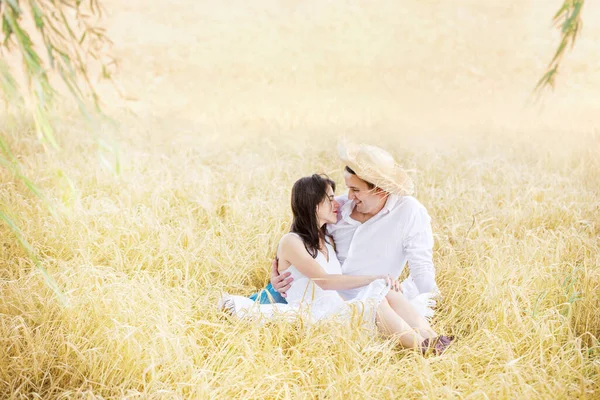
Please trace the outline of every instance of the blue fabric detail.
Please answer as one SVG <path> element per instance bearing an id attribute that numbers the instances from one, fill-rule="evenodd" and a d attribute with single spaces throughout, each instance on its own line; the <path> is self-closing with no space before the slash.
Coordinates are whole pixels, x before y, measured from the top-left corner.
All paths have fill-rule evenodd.
<path id="1" fill-rule="evenodd" d="M 255 302 L 258 297 L 260 304 L 271 304 L 272 302 L 277 303 L 282 303 L 287 304 L 287 302 L 272 286 L 270 282 L 266 287 L 266 288 L 248 297 Z M 269 296 L 269 294 L 272 298 L 272 301 Z"/>

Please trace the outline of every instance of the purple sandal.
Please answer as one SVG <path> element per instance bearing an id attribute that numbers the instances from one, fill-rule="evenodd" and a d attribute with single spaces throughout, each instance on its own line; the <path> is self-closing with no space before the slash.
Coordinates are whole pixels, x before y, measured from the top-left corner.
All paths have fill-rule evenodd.
<path id="1" fill-rule="evenodd" d="M 436 337 L 432 339 L 425 339 L 421 344 L 420 348 L 423 355 L 427 354 L 427 353 L 431 352 L 435 355 L 442 355 L 445 351 L 456 338 L 452 336 L 441 335 Z"/>

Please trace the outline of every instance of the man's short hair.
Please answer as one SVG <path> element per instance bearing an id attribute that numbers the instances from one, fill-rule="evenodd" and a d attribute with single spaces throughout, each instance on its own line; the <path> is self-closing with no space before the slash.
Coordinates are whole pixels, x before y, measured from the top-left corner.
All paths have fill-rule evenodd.
<path id="1" fill-rule="evenodd" d="M 345 171 L 346 171 L 351 174 L 357 176 L 357 177 L 365 182 L 370 190 L 372 190 L 376 188 L 376 184 L 375 186 L 373 183 L 366 181 L 358 176 L 355 171 L 350 168 L 349 166 L 345 166 Z"/>

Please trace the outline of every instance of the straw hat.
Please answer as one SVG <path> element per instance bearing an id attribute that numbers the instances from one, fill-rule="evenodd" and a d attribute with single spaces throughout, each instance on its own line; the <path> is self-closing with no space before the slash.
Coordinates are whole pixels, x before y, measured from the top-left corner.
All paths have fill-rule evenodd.
<path id="1" fill-rule="evenodd" d="M 337 146 L 340 159 L 355 172 L 357 176 L 363 180 L 371 183 L 389 193 L 400 195 L 409 195 L 413 193 L 414 185 L 412 180 L 405 170 L 398 165 L 390 154 L 384 150 L 378 147 L 370 145 L 349 143 L 341 143 Z"/>

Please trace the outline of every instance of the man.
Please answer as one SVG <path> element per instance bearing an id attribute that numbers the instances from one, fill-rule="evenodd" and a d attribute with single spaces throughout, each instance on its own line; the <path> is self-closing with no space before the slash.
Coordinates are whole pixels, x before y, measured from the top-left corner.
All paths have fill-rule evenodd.
<path id="1" fill-rule="evenodd" d="M 403 296 L 396 298 L 393 308 L 402 315 L 407 299 L 422 316 L 430 317 L 434 314 L 430 307 L 435 303 L 430 298 L 438 293 L 432 259 L 433 238 L 429 216 L 424 206 L 411 195 L 413 188 L 412 181 L 403 169 L 398 166 L 390 154 L 375 146 L 349 144 L 339 147 L 340 158 L 345 165 L 344 178 L 349 195 L 336 198 L 341 207 L 337 223 L 327 225 L 328 233 L 333 237 L 338 258 L 342 264 L 342 273 L 352 275 L 386 274 L 397 279 L 408 261 L 410 275 L 402 284 Z M 267 304 L 271 298 L 276 302 L 284 302 L 285 293 L 291 284 L 290 273 L 277 274 L 277 262 L 273 262 L 271 285 L 260 294 L 259 301 Z M 358 293 L 358 289 L 339 292 L 344 298 L 351 299 Z M 259 293 L 250 298 L 256 299 Z"/>

